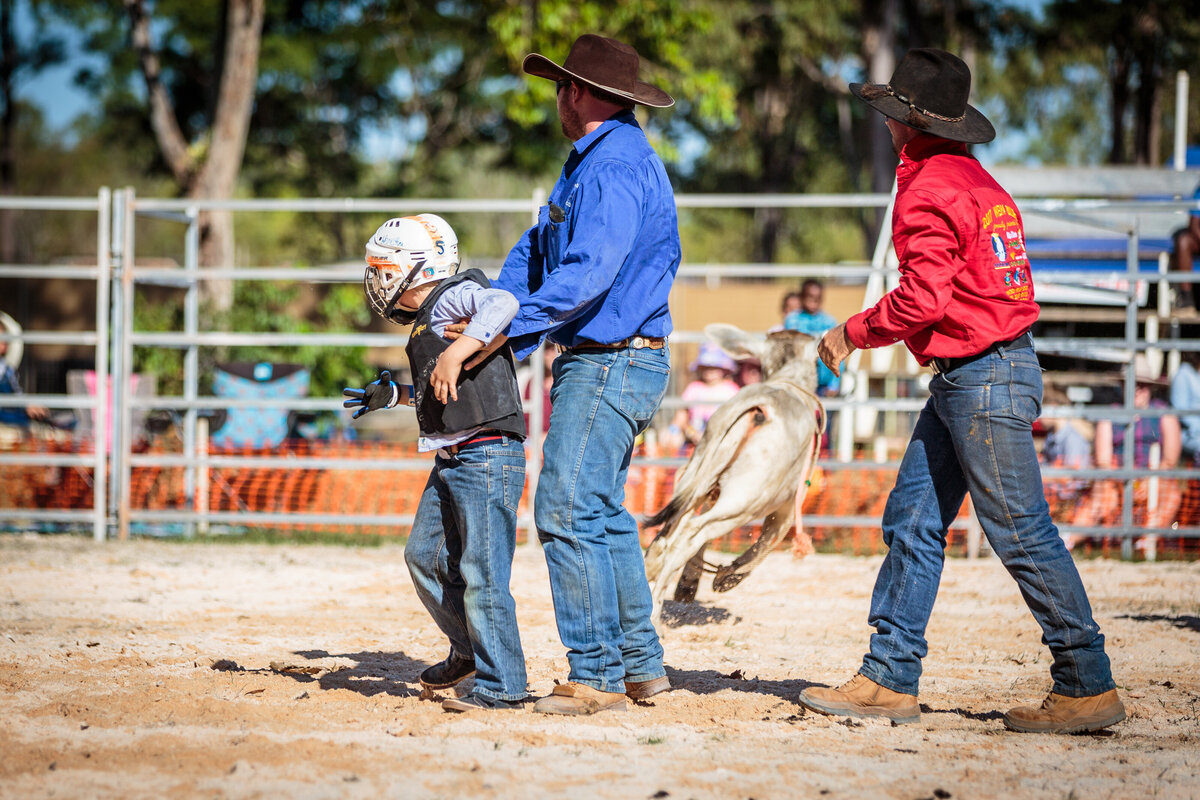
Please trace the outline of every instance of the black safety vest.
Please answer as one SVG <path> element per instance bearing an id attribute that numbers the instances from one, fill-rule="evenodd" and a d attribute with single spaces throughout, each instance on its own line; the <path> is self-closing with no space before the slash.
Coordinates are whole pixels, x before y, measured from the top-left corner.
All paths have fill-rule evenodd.
<path id="1" fill-rule="evenodd" d="M 450 434 L 478 427 L 494 429 L 522 440 L 527 434 L 511 350 L 506 343 L 479 365 L 461 372 L 457 387 L 458 399 L 444 404 L 438 401 L 430 385 L 430 376 L 441 353 L 449 347 L 451 343 L 433 331 L 430 324 L 432 310 L 438 299 L 448 288 L 464 280 L 472 280 L 484 287 L 490 287 L 490 281 L 479 269 L 471 269 L 441 281 L 418 308 L 406 350 L 413 378 L 417 419 L 421 433 L 426 436 Z"/>

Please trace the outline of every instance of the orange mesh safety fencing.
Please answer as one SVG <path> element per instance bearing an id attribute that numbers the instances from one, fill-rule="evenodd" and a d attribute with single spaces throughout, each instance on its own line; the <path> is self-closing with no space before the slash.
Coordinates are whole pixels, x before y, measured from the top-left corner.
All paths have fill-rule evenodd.
<path id="1" fill-rule="evenodd" d="M 398 471 L 347 468 L 261 467 L 253 465 L 208 468 L 208 510 L 338 515 L 415 514 L 430 467 Z M 80 466 L 49 467 L 0 464 L 0 511 L 26 509 L 92 509 L 92 468 Z M 880 517 L 895 477 L 893 469 L 870 468 L 815 470 L 803 507 L 805 515 Z M 1121 483 L 1056 477 L 1043 480 L 1052 515 L 1058 524 L 1120 527 Z M 1152 490 L 1149 480 L 1135 483 L 1134 527 L 1200 527 L 1200 475 L 1194 480 L 1159 479 Z M 352 460 L 427 460 L 432 466 L 433 454 L 418 454 L 413 443 L 288 441 L 274 450 L 210 449 L 210 455 L 323 457 Z M 131 508 L 138 510 L 194 510 L 185 493 L 184 466 L 138 466 L 131 470 Z M 629 468 L 623 504 L 638 521 L 660 510 L 670 500 L 676 468 L 636 463 Z M 857 554 L 885 552 L 878 526 L 805 526 L 818 550 Z M 407 535 L 407 526 L 296 521 L 260 525 L 274 529 L 398 535 Z M 28 439 L 6 446 L 6 452 L 90 453 L 87 443 Z M 1168 536 L 1155 540 L 1157 557 L 1200 558 L 1200 539 Z M 1121 539 L 1115 536 L 1080 539 L 1074 550 L 1085 555 L 1120 556 Z M 759 524 L 738 529 L 712 543 L 713 548 L 741 552 L 762 533 Z M 951 529 L 947 545 L 951 553 L 965 552 L 966 530 Z M 135 449 L 140 453 L 179 453 L 178 440 Z M 658 457 L 654 447 L 641 446 L 635 456 Z M 642 543 L 647 545 L 658 531 L 642 528 Z M 526 513 L 529 501 L 527 484 L 520 511 Z M 965 504 L 959 518 L 968 514 Z"/>

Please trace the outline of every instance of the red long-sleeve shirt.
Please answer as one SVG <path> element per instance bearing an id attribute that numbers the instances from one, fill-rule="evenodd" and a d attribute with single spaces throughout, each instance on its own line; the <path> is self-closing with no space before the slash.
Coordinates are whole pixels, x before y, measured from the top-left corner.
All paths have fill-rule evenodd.
<path id="1" fill-rule="evenodd" d="M 1015 338 L 1038 318 L 1021 217 L 1012 198 L 968 152 L 966 145 L 921 133 L 903 146 L 897 171 L 898 187 L 893 216 L 893 240 L 901 273 L 900 284 L 873 307 L 851 317 L 845 325 L 849 341 L 859 348 L 880 347 L 902 340 L 923 366 L 935 357 L 960 357 L 978 354 L 996 342 Z"/>

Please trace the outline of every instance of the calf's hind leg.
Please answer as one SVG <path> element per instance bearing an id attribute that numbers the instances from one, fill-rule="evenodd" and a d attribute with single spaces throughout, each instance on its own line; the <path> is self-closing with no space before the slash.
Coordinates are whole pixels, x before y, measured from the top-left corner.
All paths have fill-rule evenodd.
<path id="1" fill-rule="evenodd" d="M 707 542 L 701 545 L 699 549 L 686 564 L 675 589 L 673 599 L 677 602 L 694 602 L 704 570 L 704 557 L 708 544 Z"/>

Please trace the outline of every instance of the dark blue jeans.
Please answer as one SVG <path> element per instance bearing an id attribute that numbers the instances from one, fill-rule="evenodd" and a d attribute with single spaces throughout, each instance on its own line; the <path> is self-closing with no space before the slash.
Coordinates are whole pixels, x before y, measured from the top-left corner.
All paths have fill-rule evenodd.
<path id="1" fill-rule="evenodd" d="M 646 681 L 665 675 L 661 643 L 650 619 L 652 603 L 636 521 L 622 505 L 626 478 L 636 436 L 649 425 L 666 391 L 671 354 L 665 349 L 566 352 L 554 361 L 550 426 L 543 446 L 544 460 L 536 493 L 535 519 L 547 563 L 559 636 L 568 650 L 569 679 L 608 692 L 624 692 L 624 680 Z"/>
<path id="2" fill-rule="evenodd" d="M 418 595 L 440 629 L 448 636 L 452 653 L 462 658 L 474 658 L 476 669 L 474 692 L 494 698 L 516 701 L 527 696 L 527 677 L 510 583 L 515 546 L 517 511 L 525 480 L 525 455 L 522 443 L 506 437 L 499 442 L 465 449 L 450 458 L 438 455 L 422 495 L 405 551 L 405 559 Z"/>
<path id="3" fill-rule="evenodd" d="M 1041 412 L 1042 376 L 1033 348 L 994 353 L 932 378 L 929 401 L 921 412 L 883 516 L 883 538 L 889 549 L 877 578 L 868 622 L 876 629 L 860 671 L 865 676 L 895 691 L 917 696 L 922 660 L 927 651 L 925 632 L 939 586 L 948 529 L 969 491 L 988 543 L 1015 580 L 1052 653 L 1053 692 L 1072 697 L 1091 696 L 1114 688 L 1104 643 L 1075 564 L 1050 517 L 1032 434 L 1032 424 Z"/>

